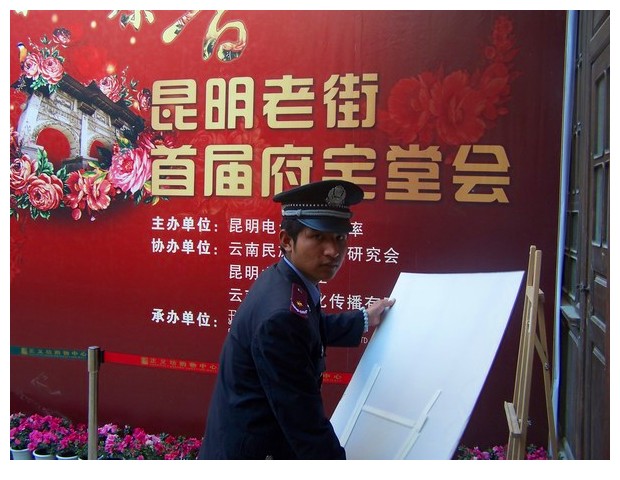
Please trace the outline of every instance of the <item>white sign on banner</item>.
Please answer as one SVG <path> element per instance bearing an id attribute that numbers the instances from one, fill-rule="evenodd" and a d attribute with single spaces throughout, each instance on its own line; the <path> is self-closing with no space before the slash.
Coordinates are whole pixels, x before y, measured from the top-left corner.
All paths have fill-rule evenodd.
<path id="1" fill-rule="evenodd" d="M 511 315 L 524 271 L 462 274 L 425 274 L 401 273 L 391 295 L 397 301 L 386 314 L 384 321 L 375 331 L 331 419 L 335 430 L 350 459 L 450 459 L 455 452 L 487 376 Z"/>

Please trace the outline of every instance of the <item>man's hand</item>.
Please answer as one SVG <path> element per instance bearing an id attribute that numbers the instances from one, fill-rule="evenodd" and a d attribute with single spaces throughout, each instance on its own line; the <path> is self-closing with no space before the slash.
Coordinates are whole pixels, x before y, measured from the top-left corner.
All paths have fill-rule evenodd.
<path id="1" fill-rule="evenodd" d="M 378 300 L 372 304 L 367 308 L 367 311 L 369 319 L 369 327 L 374 327 L 380 324 L 383 318 L 384 311 L 395 303 L 395 299 L 384 298 L 379 300 Z"/>

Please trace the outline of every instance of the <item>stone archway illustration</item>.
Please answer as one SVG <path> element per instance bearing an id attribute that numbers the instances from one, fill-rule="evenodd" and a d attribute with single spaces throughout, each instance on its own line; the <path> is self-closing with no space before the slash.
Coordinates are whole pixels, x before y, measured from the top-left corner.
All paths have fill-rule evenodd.
<path id="1" fill-rule="evenodd" d="M 36 143 L 39 133 L 46 128 L 54 128 L 66 136 L 70 146 L 70 155 L 61 162 L 70 171 L 87 167 L 89 161 L 96 160 L 91 154 L 90 149 L 94 142 L 99 142 L 106 148 L 111 148 L 116 139 L 116 132 L 123 128 L 138 133 L 144 128 L 144 121 L 120 101 L 115 103 L 102 93 L 94 82 L 86 86 L 66 74 L 59 84 L 59 88 L 49 96 L 37 91 L 29 96 L 25 109 L 20 118 L 17 130 L 22 140 L 22 151 L 35 159 L 38 149 L 45 147 Z"/>

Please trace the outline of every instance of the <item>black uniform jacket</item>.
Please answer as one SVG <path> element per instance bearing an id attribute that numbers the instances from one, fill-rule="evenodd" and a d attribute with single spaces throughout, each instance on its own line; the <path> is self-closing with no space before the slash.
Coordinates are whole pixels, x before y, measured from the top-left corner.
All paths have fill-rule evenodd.
<path id="1" fill-rule="evenodd" d="M 345 454 L 324 411 L 321 393 L 321 380 L 325 365 L 325 346 L 359 346 L 364 326 L 362 313 L 358 311 L 329 315 L 322 314 L 312 302 L 302 280 L 284 261 L 280 260 L 260 275 L 237 311 L 221 353 L 219 370 L 209 410 L 204 438 L 198 459 L 345 459 Z"/>

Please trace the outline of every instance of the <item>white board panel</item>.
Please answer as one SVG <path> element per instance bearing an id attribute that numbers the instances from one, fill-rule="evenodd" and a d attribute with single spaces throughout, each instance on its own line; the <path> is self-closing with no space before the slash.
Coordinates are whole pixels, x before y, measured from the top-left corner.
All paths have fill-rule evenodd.
<path id="1" fill-rule="evenodd" d="M 350 459 L 450 459 L 455 452 L 489 371 L 510 317 L 523 277 L 523 271 L 462 274 L 427 274 L 401 273 L 391 295 L 397 302 L 386 314 L 384 321 L 375 331 L 331 419 L 335 430 Z M 517 365 L 506 366 L 512 371 Z M 496 406 L 503 411 L 503 403 Z"/>

